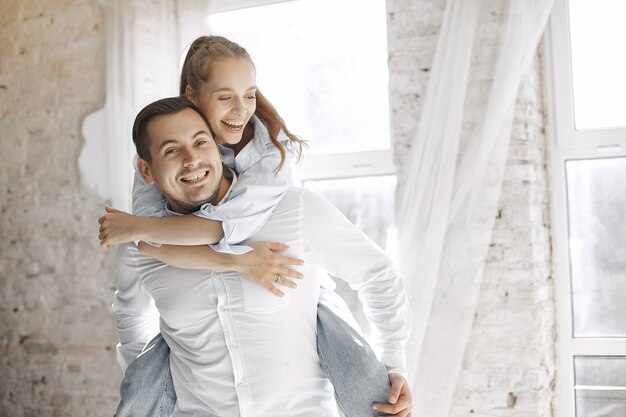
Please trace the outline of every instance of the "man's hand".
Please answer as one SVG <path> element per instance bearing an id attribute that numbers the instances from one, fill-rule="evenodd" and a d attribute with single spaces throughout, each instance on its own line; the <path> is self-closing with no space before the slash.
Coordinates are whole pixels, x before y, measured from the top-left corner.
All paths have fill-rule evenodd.
<path id="1" fill-rule="evenodd" d="M 285 294 L 275 286 L 282 285 L 295 289 L 297 285 L 286 277 L 300 279 L 304 278 L 301 273 L 293 269 L 287 267 L 287 265 L 304 265 L 303 261 L 299 259 L 285 256 L 277 254 L 288 249 L 288 245 L 280 243 L 268 242 L 257 242 L 250 245 L 253 250 L 245 254 L 235 256 L 237 266 L 236 270 L 246 278 L 263 286 L 277 296 L 281 297 Z"/>
<path id="2" fill-rule="evenodd" d="M 388 399 L 389 404 L 373 404 L 373 408 L 377 411 L 383 412 L 392 416 L 403 417 L 411 416 L 412 396 L 407 381 L 400 375 L 392 372 L 389 376 L 391 387 Z"/>
<path id="3" fill-rule="evenodd" d="M 140 239 L 141 228 L 140 226 L 141 218 L 134 216 L 122 211 L 109 207 L 105 207 L 107 214 L 99 218 L 98 223 L 100 224 L 99 235 L 100 245 L 104 248 L 108 248 L 112 245 L 116 244 L 125 243 Z"/>

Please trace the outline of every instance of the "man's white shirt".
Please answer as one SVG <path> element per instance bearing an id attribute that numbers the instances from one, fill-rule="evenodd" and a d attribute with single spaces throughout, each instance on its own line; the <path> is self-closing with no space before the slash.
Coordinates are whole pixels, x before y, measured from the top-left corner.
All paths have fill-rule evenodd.
<path id="1" fill-rule="evenodd" d="M 177 399 L 174 416 L 291 416 L 332 416 L 336 408 L 330 383 L 321 370 L 316 345 L 317 307 L 320 283 L 314 267 L 320 267 L 333 276 L 347 281 L 358 293 L 369 321 L 377 328 L 379 336 L 375 348 L 390 371 L 406 374 L 405 347 L 410 327 L 410 314 L 403 284 L 390 261 L 379 248 L 327 201 L 313 193 L 302 189 L 291 188 L 280 202 L 260 232 L 242 244 L 264 241 L 282 242 L 289 245 L 288 255 L 305 259 L 305 265 L 299 269 L 305 275 L 295 290 L 280 286 L 286 297 L 277 297 L 261 286 L 231 272 L 179 269 L 142 255 L 133 244 L 118 246 L 118 287 L 113 308 L 116 316 L 119 335 L 118 360 L 123 369 L 138 355 L 145 344 L 160 330 L 170 349 L 170 366 Z"/>

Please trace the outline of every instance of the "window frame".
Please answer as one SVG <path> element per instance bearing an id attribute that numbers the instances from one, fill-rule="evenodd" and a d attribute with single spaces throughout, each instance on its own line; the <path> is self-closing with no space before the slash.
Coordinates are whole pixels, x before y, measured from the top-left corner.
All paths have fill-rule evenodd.
<path id="1" fill-rule="evenodd" d="M 614 128 L 583 130 L 575 130 L 571 53 L 569 37 L 569 21 L 568 0 L 555 0 L 546 35 L 545 88 L 547 93 L 548 133 L 550 154 L 551 208 L 553 248 L 553 269 L 555 285 L 557 338 L 556 344 L 557 368 L 557 407 L 561 416 L 572 417 L 576 415 L 575 393 L 574 356 L 615 356 L 626 357 L 626 338 L 573 338 L 572 286 L 569 259 L 567 190 L 565 165 L 566 161 L 582 159 L 601 159 L 615 157 L 626 157 L 626 128 Z"/>
<path id="2" fill-rule="evenodd" d="M 306 181 L 336 179 L 390 175 L 396 175 L 397 171 L 394 162 L 392 142 L 390 139 L 389 147 L 379 150 L 331 153 L 325 154 L 312 154 L 305 151 L 301 160 L 295 170 L 295 183 L 301 186 Z M 214 0 L 209 3 L 208 14 L 238 10 L 246 8 L 300 0 Z M 391 131 L 388 136 L 391 140 Z M 391 117 L 389 112 L 386 117 Z"/>

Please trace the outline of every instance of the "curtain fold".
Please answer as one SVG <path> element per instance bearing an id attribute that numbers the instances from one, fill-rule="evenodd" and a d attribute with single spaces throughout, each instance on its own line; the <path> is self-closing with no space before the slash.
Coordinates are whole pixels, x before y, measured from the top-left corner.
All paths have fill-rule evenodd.
<path id="1" fill-rule="evenodd" d="M 471 332 L 482 275 L 498 205 L 513 117 L 513 111 L 519 85 L 535 54 L 552 6 L 553 0 L 448 0 L 446 7 L 419 125 L 407 163 L 408 168 L 397 206 L 398 261 L 405 280 L 413 314 L 413 328 L 407 351 L 409 356 L 409 375 L 414 394 L 413 415 L 448 416 L 465 349 Z"/>
<path id="2" fill-rule="evenodd" d="M 205 31 L 209 2 L 205 0 L 105 0 L 106 26 L 107 89 L 105 106 L 100 110 L 88 116 L 83 125 L 83 134 L 86 140 L 79 162 L 82 177 L 88 188 L 94 189 L 103 197 L 111 200 L 115 207 L 130 211 L 130 189 L 132 185 L 132 158 L 134 148 L 131 137 L 132 124 L 138 111 L 150 102 L 163 97 L 177 95 L 180 69 L 185 49 L 195 37 Z"/>

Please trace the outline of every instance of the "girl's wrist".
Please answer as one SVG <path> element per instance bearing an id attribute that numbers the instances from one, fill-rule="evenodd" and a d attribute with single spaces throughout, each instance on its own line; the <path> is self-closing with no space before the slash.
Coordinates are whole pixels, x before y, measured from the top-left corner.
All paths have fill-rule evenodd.
<path id="1" fill-rule="evenodd" d="M 141 217 L 137 216 L 136 219 L 135 235 L 136 239 L 133 240 L 140 240 L 152 242 L 157 242 L 158 240 L 151 231 L 156 229 L 158 226 L 157 217 Z"/>
<path id="2" fill-rule="evenodd" d="M 218 253 L 220 260 L 220 268 L 224 271 L 233 271 L 241 274 L 241 266 L 239 262 L 238 262 L 240 257 L 238 255 L 223 253 Z"/>

